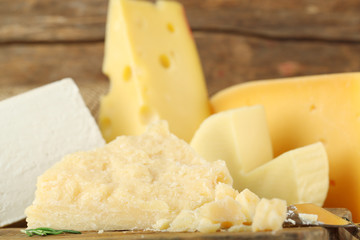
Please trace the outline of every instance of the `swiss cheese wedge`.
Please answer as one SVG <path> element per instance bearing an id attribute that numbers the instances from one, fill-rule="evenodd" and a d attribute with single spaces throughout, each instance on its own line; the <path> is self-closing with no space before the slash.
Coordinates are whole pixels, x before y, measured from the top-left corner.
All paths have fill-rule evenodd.
<path id="1" fill-rule="evenodd" d="M 207 91 L 201 65 L 194 40 L 188 26 L 184 9 L 180 3 L 173 1 L 159 1 L 155 4 L 148 1 L 116 0 L 110 0 L 107 22 L 103 71 L 110 79 L 111 86 L 109 92 L 101 101 L 99 117 L 99 125 L 105 140 L 110 141 L 120 135 L 137 135 L 142 133 L 151 122 L 161 119 L 167 120 L 172 133 L 185 140 L 190 141 L 195 131 L 201 123 L 210 113 Z"/>

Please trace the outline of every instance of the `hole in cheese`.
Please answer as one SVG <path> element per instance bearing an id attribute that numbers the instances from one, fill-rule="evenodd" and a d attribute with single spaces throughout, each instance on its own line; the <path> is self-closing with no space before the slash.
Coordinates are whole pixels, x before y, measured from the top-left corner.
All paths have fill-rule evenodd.
<path id="1" fill-rule="evenodd" d="M 311 104 L 310 109 L 310 111 L 312 111 L 316 110 L 316 108 L 315 104 Z"/>
<path id="2" fill-rule="evenodd" d="M 156 119 L 156 114 L 151 109 L 149 106 L 143 106 L 141 107 L 140 108 L 140 121 L 144 124 L 148 124 L 152 122 L 152 121 Z"/>
<path id="3" fill-rule="evenodd" d="M 168 23 L 167 26 L 168 31 L 172 33 L 175 31 L 174 26 L 170 23 Z"/>
<path id="4" fill-rule="evenodd" d="M 112 130 L 110 129 L 112 129 L 111 125 L 112 125 L 110 118 L 106 117 L 100 120 L 100 125 L 102 132 L 104 136 L 104 138 L 110 137 L 112 134 Z"/>
<path id="5" fill-rule="evenodd" d="M 132 75 L 132 71 L 130 67 L 131 66 L 126 66 L 124 69 L 123 74 L 123 78 L 125 81 L 129 81 L 131 79 Z"/>
<path id="6" fill-rule="evenodd" d="M 163 67 L 167 69 L 168 68 L 170 67 L 170 59 L 165 54 L 161 54 L 163 55 L 160 55 L 159 59 L 160 63 Z"/>

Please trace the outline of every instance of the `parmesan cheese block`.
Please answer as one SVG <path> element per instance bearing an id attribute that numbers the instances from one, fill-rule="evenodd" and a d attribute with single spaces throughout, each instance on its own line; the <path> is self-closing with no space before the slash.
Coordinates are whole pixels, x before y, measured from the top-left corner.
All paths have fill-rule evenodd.
<path id="1" fill-rule="evenodd" d="M 116 0 L 110 0 L 107 22 L 105 44 L 105 55 L 103 67 L 103 71 L 110 79 L 111 86 L 108 95 L 104 96 L 101 101 L 99 117 L 99 124 L 104 137 L 108 142 L 120 135 L 137 135 L 144 132 L 148 124 L 159 119 L 164 119 L 168 121 L 171 132 L 189 142 L 200 124 L 210 113 L 207 91 L 201 65 L 194 40 L 190 31 L 182 5 L 174 1 L 159 1 L 155 4 L 148 1 Z"/>
<path id="2" fill-rule="evenodd" d="M 334 74 L 273 80 L 255 81 L 238 85 L 222 90 L 211 98 L 212 107 L 217 112 L 239 107 L 260 104 L 264 106 L 267 118 L 275 156 L 290 150 L 320 141 L 324 143 L 328 155 L 330 170 L 330 186 L 328 195 L 324 207 L 345 207 L 351 209 L 355 223 L 360 221 L 360 174 L 360 124 L 359 120 L 360 114 L 360 73 L 344 73 L 342 74 Z"/>
<path id="3" fill-rule="evenodd" d="M 38 178 L 36 197 L 32 205 L 26 209 L 28 228 L 49 227 L 57 229 L 100 230 L 147 229 L 166 228 L 168 223 L 172 222 L 175 218 L 182 211 L 193 210 L 205 204 L 214 200 L 216 186 L 220 183 L 232 185 L 232 179 L 223 161 L 209 162 L 199 157 L 191 147 L 184 141 L 169 133 L 166 123 L 162 121 L 158 124 L 151 125 L 148 131 L 139 136 L 122 136 L 101 148 L 86 152 L 79 152 L 68 155 Z"/>
<path id="4" fill-rule="evenodd" d="M 0 227 L 13 223 L 25 218 L 24 209 L 33 202 L 37 177 L 55 163 L 61 160 L 64 155 L 79 150 L 87 150 L 104 145 L 104 141 L 94 119 L 85 104 L 73 79 L 64 79 L 7 99 L 0 102 L 0 127 L 1 131 L 0 138 Z"/>
<path id="5" fill-rule="evenodd" d="M 209 161 L 214 161 L 220 159 L 225 161 L 229 169 L 234 181 L 234 188 L 239 189 L 241 183 L 237 176 L 241 173 L 246 173 L 260 166 L 273 159 L 272 146 L 267 124 L 265 112 L 263 106 L 258 105 L 256 106 L 244 107 L 220 112 L 205 119 L 196 132 L 190 144 L 202 157 Z"/>
<path id="6" fill-rule="evenodd" d="M 187 231 L 214 232 L 222 230 L 237 231 L 252 231 L 249 227 L 252 222 L 254 209 L 259 202 L 255 194 L 246 189 L 240 193 L 231 187 L 232 179 L 224 162 L 220 160 L 213 162 L 209 162 L 203 159 L 184 141 L 169 133 L 166 121 L 151 124 L 147 132 L 139 136 L 123 136 L 119 137 L 105 146 L 88 152 L 79 152 L 68 155 L 38 178 L 35 201 L 26 209 L 28 228 L 47 227 L 58 229 L 93 230 L 149 230 L 179 232 Z M 267 213 L 273 211 L 270 205 L 265 213 L 272 218 L 263 220 L 268 222 L 273 220 L 272 215 Z M 275 230 L 279 229 L 276 223 L 272 226 L 266 225 L 266 229 Z M 261 213 L 255 212 L 258 216 L 260 219 Z M 277 229 L 271 229 L 274 225 Z M 275 207 L 274 211 L 279 212 Z"/>
<path id="7" fill-rule="evenodd" d="M 270 198 L 278 198 L 286 200 L 290 204 L 311 202 L 319 206 L 322 206 L 326 198 L 329 186 L 329 168 L 328 161 L 325 149 L 322 143 L 317 143 L 289 151 L 283 154 L 271 161 L 261 166 L 246 174 L 239 174 L 238 177 L 240 183 L 240 189 L 248 188 L 253 192 L 261 197 Z"/>

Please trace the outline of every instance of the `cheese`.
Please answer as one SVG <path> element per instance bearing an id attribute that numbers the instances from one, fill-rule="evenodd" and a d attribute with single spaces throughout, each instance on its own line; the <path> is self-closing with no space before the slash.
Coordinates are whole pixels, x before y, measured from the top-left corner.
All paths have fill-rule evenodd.
<path id="1" fill-rule="evenodd" d="M 296 149 L 273 161 L 272 150 L 272 146 L 266 120 L 264 108 L 260 105 L 243 107 L 219 112 L 207 118 L 200 126 L 196 132 L 191 142 L 191 146 L 202 156 L 209 161 L 214 161 L 218 159 L 225 160 L 234 181 L 233 187 L 240 191 L 249 188 L 260 196 L 271 198 L 276 197 L 284 199 L 291 203 L 305 202 L 312 201 L 317 204 L 322 205 L 326 197 L 328 190 L 328 164 L 325 150 L 322 144 L 317 144 L 313 147 Z M 244 200 L 248 197 L 243 196 L 241 201 L 249 210 L 247 217 L 250 223 L 255 209 Z M 249 196 L 253 201 L 257 202 L 256 198 Z"/>
<path id="2" fill-rule="evenodd" d="M 288 79 L 259 81 L 242 84 L 221 91 L 212 97 L 211 102 L 213 109 L 217 112 L 239 107 L 260 104 L 264 105 L 275 157 L 289 150 L 304 146 L 319 141 L 324 143 L 328 155 L 330 170 L 330 187 L 324 207 L 345 207 L 351 209 L 355 223 L 360 221 L 360 192 L 359 188 L 360 182 L 360 124 L 359 120 L 360 112 L 360 73 L 345 73 L 337 74 L 302 77 Z"/>
<path id="3" fill-rule="evenodd" d="M 270 198 L 278 198 L 286 200 L 289 204 L 310 202 L 321 206 L 324 202 L 327 195 L 329 184 L 329 168 L 328 161 L 325 149 L 322 143 L 317 143 L 286 152 L 273 160 L 261 166 L 246 174 L 242 174 L 238 175 L 241 190 L 247 188 L 261 197 Z"/>
<path id="4" fill-rule="evenodd" d="M 254 201 L 254 194 L 248 190 L 241 193 L 231 187 L 232 179 L 224 161 L 209 162 L 202 158 L 184 141 L 169 133 L 166 121 L 161 121 L 150 125 L 147 131 L 139 136 L 121 136 L 103 147 L 89 151 L 70 154 L 66 156 L 38 178 L 36 197 L 32 205 L 26 209 L 28 228 L 47 227 L 58 229 L 93 230 L 148 230 L 178 232 L 188 231 L 213 232 L 223 230 L 239 231 L 250 230 L 249 226 L 244 227 L 244 223 L 249 222 L 246 217 L 256 206 L 259 201 Z M 244 195 L 246 200 L 238 201 Z M 271 211 L 271 207 L 267 207 L 267 211 Z M 277 206 L 273 211 L 279 211 Z"/>
<path id="5" fill-rule="evenodd" d="M 33 202 L 36 186 L 36 180 L 44 171 L 62 158 L 66 154 L 79 150 L 86 150 L 103 145 L 104 141 L 94 119 L 85 105 L 77 87 L 72 79 L 64 79 L 13 97 L 0 102 L 0 111 L 1 115 L 0 122 L 1 133 L 0 140 L 0 227 L 10 224 L 25 218 L 24 209 Z"/>
<path id="6" fill-rule="evenodd" d="M 182 211 L 193 210 L 205 204 L 214 200 L 216 184 L 221 183 L 232 185 L 232 179 L 223 161 L 209 162 L 198 156 L 188 144 L 169 133 L 165 121 L 151 126 L 147 132 L 139 136 L 122 136 L 101 148 L 86 152 L 79 152 L 68 155 L 38 178 L 36 197 L 32 205 L 26 209 L 28 228 L 47 227 L 58 229 L 94 230 L 121 230 L 162 228 L 154 230 L 162 230 L 178 216 Z M 179 220 L 177 226 L 183 226 Z"/>
<path id="7" fill-rule="evenodd" d="M 271 199 L 271 200 L 263 198 L 261 199 L 256 208 L 252 228 L 253 231 L 265 231 L 278 230 L 282 228 L 283 223 L 286 219 L 287 205 L 286 201 L 278 199 Z"/>
<path id="8" fill-rule="evenodd" d="M 265 163 L 273 159 L 272 146 L 267 124 L 265 112 L 262 106 L 258 105 L 256 106 L 246 107 L 224 111 L 212 115 L 204 120 L 195 134 L 190 144 L 202 157 L 209 161 L 214 161 L 220 159 L 225 161 L 229 169 L 234 181 L 234 188 L 238 189 L 241 184 L 240 180 L 237 178 L 238 174 L 248 172 Z"/>
<path id="9" fill-rule="evenodd" d="M 172 1 L 159 1 L 155 4 L 146 1 L 110 0 L 106 30 L 105 53 L 103 72 L 110 78 L 111 84 L 108 95 L 103 97 L 100 105 L 99 124 L 104 137 L 108 142 L 120 135 L 138 135 L 145 131 L 148 124 L 159 119 L 164 119 L 168 121 L 171 132 L 189 142 L 200 124 L 210 113 L 207 91 L 201 65 L 193 38 L 187 22 L 183 7 L 179 3 Z"/>
<path id="10" fill-rule="evenodd" d="M 250 224 L 254 221 L 253 220 L 255 214 L 256 208 L 260 200 L 260 198 L 254 193 L 249 190 L 249 189 L 246 188 L 238 194 L 235 199 L 239 202 L 242 207 L 242 211 L 246 219 L 246 223 L 249 224 Z"/>
<path id="11" fill-rule="evenodd" d="M 282 224 L 285 220 L 287 210 L 286 205 L 286 201 L 275 198 L 270 200 L 266 199 L 261 199 L 247 188 L 240 193 L 227 184 L 221 183 L 216 185 L 215 194 L 215 200 L 205 204 L 194 210 L 183 210 L 174 220 L 170 225 L 168 231 L 179 232 L 188 231 L 192 232 L 196 231 L 210 233 L 208 232 L 225 231 L 233 232 L 278 230 L 282 228 Z"/>

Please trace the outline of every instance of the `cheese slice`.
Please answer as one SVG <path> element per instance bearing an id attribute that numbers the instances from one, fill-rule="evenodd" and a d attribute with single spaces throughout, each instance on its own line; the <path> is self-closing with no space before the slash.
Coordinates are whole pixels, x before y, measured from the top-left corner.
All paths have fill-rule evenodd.
<path id="1" fill-rule="evenodd" d="M 248 173 L 238 175 L 241 190 L 247 188 L 261 197 L 270 198 L 278 198 L 286 200 L 289 204 L 302 203 L 306 203 L 310 202 L 322 206 L 326 198 L 329 186 L 329 167 L 326 152 L 323 144 L 319 142 L 287 152 Z"/>
<path id="2" fill-rule="evenodd" d="M 234 181 L 234 188 L 239 190 L 240 181 L 237 177 L 239 172 L 246 173 L 267 162 L 273 159 L 272 146 L 267 124 L 265 112 L 263 106 L 259 105 L 256 106 L 246 107 L 224 111 L 212 115 L 203 121 L 199 128 L 192 139 L 190 145 L 203 157 L 209 161 L 214 161 L 220 159 L 226 162 Z"/>
<path id="3" fill-rule="evenodd" d="M 145 131 L 148 124 L 159 119 L 164 119 L 168 121 L 171 132 L 189 142 L 200 124 L 210 113 L 207 91 L 201 65 L 197 51 L 182 5 L 173 1 L 159 1 L 155 4 L 145 1 L 117 0 L 110 0 L 106 30 L 105 53 L 103 72 L 110 78 L 111 86 L 108 94 L 102 98 L 100 107 L 99 122 L 104 138 L 109 141 L 120 135 L 138 135 Z"/>
<path id="4" fill-rule="evenodd" d="M 360 221 L 360 189 L 360 163 L 360 124 L 359 120 L 360 114 L 360 73 L 345 73 L 274 80 L 256 81 L 238 85 L 221 91 L 212 97 L 211 102 L 213 109 L 217 112 L 239 107 L 260 104 L 264 105 L 275 157 L 287 151 L 319 141 L 323 142 L 327 151 L 330 167 L 330 186 L 328 195 L 324 207 L 345 207 L 351 209 L 355 223 Z"/>
<path id="5" fill-rule="evenodd" d="M 45 227 L 60 229 L 93 230 L 116 230 L 147 229 L 166 228 L 167 223 L 172 222 L 181 211 L 193 210 L 206 203 L 214 200 L 215 188 L 218 183 L 232 184 L 232 180 L 224 161 L 218 161 L 211 163 L 199 157 L 186 142 L 169 133 L 166 122 L 161 122 L 150 126 L 149 130 L 140 136 L 122 136 L 101 148 L 86 152 L 80 152 L 68 155 L 43 174 L 38 180 L 35 200 L 31 206 L 26 209 L 28 228 Z"/>
<path id="6" fill-rule="evenodd" d="M 37 177 L 59 160 L 66 154 L 79 150 L 86 150 L 103 145 L 104 141 L 94 119 L 87 108 L 81 96 L 77 87 L 72 79 L 64 79 L 13 97 L 0 102 L 0 111 L 1 115 L 0 122 L 1 133 L 0 140 L 0 226 L 4 226 L 25 218 L 24 209 L 33 202 Z"/>

